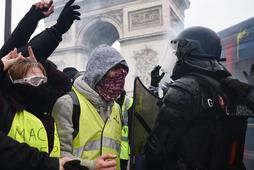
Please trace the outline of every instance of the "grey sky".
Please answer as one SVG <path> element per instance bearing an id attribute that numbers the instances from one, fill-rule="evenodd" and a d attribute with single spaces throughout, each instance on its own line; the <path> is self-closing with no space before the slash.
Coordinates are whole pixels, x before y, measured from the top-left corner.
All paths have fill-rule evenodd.
<path id="1" fill-rule="evenodd" d="M 254 17 L 254 0 L 190 0 L 191 4 L 190 8 L 185 12 L 186 18 L 185 23 L 185 27 L 188 27 L 197 25 L 209 27 L 215 31 L 220 31 L 226 28 L 236 24 L 251 17 Z"/>
<path id="2" fill-rule="evenodd" d="M 33 4 L 41 0 L 12 0 L 12 29 L 14 29 L 18 23 L 22 18 L 25 14 L 30 8 L 32 5 Z M 2 46 L 4 37 L 4 16 L 5 0 L 0 0 L 0 33 L 1 31 L 0 40 L 0 46 Z M 38 28 L 36 30 L 35 34 L 38 33 L 44 29 L 44 26 L 43 21 L 40 21 Z"/>
<path id="3" fill-rule="evenodd" d="M 199 25 L 209 27 L 215 31 L 219 31 L 254 16 L 254 9 L 253 11 L 254 4 L 254 0 L 190 0 L 191 4 L 190 9 L 186 10 L 186 16 L 185 27 L 191 27 L 189 26 Z M 31 5 L 40 0 L 12 0 L 13 6 L 13 22 L 12 27 L 14 28 L 20 20 L 29 9 Z M 0 33 L 1 31 L 0 40 L 0 47 L 3 43 L 4 23 L 4 14 L 5 0 L 1 0 L 0 9 Z M 37 33 L 44 29 L 43 23 L 41 22 L 36 32 Z"/>

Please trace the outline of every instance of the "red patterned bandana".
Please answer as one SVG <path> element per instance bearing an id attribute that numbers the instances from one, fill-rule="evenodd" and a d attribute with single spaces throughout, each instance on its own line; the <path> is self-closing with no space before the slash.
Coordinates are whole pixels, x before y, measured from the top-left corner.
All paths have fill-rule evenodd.
<path id="1" fill-rule="evenodd" d="M 127 74 L 127 71 L 123 68 L 116 68 L 118 69 L 113 69 L 108 72 L 105 76 L 97 85 L 95 89 L 98 94 L 105 100 L 109 102 L 109 101 L 113 101 L 117 99 L 120 95 L 124 89 L 125 78 Z"/>

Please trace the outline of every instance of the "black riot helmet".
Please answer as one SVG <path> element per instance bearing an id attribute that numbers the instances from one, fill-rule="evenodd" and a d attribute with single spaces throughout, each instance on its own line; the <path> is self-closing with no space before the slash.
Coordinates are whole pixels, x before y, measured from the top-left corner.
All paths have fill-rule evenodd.
<path id="1" fill-rule="evenodd" d="M 196 57 L 212 59 L 220 60 L 221 52 L 222 48 L 220 39 L 217 34 L 217 33 L 212 30 L 208 28 L 202 27 L 192 27 L 186 29 L 179 34 L 176 39 L 171 41 L 172 46 L 175 46 L 176 54 L 179 60 L 180 58 L 189 56 L 190 57 Z"/>
<path id="2" fill-rule="evenodd" d="M 173 69 L 171 79 L 175 80 L 191 72 L 205 73 L 216 76 L 227 76 L 231 74 L 227 70 L 220 62 L 226 60 L 220 59 L 222 48 L 220 39 L 216 33 L 210 29 L 203 27 L 192 27 L 184 30 L 178 35 L 176 39 L 171 41 L 171 45 L 175 50 L 177 58 L 178 59 Z"/>

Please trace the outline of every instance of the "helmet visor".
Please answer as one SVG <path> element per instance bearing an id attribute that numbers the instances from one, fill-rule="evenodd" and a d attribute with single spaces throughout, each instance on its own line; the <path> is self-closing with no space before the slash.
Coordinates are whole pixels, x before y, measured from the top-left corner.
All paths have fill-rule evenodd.
<path id="1" fill-rule="evenodd" d="M 170 41 L 172 49 L 176 51 L 181 48 L 185 47 L 190 41 L 191 40 L 183 40 L 178 39 Z"/>
<path id="2" fill-rule="evenodd" d="M 202 59 L 214 59 L 218 60 L 216 59 L 219 57 L 208 54 L 206 54 L 201 47 L 200 43 L 198 41 L 194 40 L 187 39 L 181 40 L 182 39 L 178 39 L 170 41 L 172 49 L 174 50 L 176 55 L 179 60 L 183 59 L 183 58 L 188 56 L 188 58 L 191 57 Z"/>

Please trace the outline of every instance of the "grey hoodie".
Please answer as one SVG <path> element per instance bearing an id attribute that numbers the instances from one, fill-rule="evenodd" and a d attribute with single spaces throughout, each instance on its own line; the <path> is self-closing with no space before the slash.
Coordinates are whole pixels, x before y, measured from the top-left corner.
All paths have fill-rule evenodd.
<path id="1" fill-rule="evenodd" d="M 119 64 L 123 65 L 124 66 L 128 69 L 127 63 L 118 51 L 111 47 L 106 45 L 100 45 L 99 47 L 95 48 L 91 54 L 90 59 L 87 64 L 87 66 L 84 74 L 83 79 L 92 89 L 95 89 L 95 87 L 99 81 L 103 78 L 110 69 Z"/>
<path id="2" fill-rule="evenodd" d="M 97 84 L 106 74 L 109 70 L 119 64 L 122 65 L 128 69 L 127 63 L 117 50 L 111 47 L 106 45 L 101 45 L 95 49 L 91 54 L 90 59 L 87 64 L 86 70 L 84 74 L 76 79 L 73 86 L 93 104 L 104 121 L 105 121 L 111 112 L 111 107 L 112 109 L 113 102 L 107 102 L 100 97 L 98 93 L 94 90 Z M 77 157 L 73 155 L 72 150 L 73 130 L 74 132 L 72 119 L 73 103 L 71 98 L 67 93 L 67 95 L 60 97 L 56 102 L 53 109 L 53 116 L 56 122 L 59 136 L 60 140 L 61 154 L 62 158 L 64 156 L 72 157 L 78 159 Z M 90 169 L 94 169 L 95 161 L 82 160 L 81 163 Z"/>

